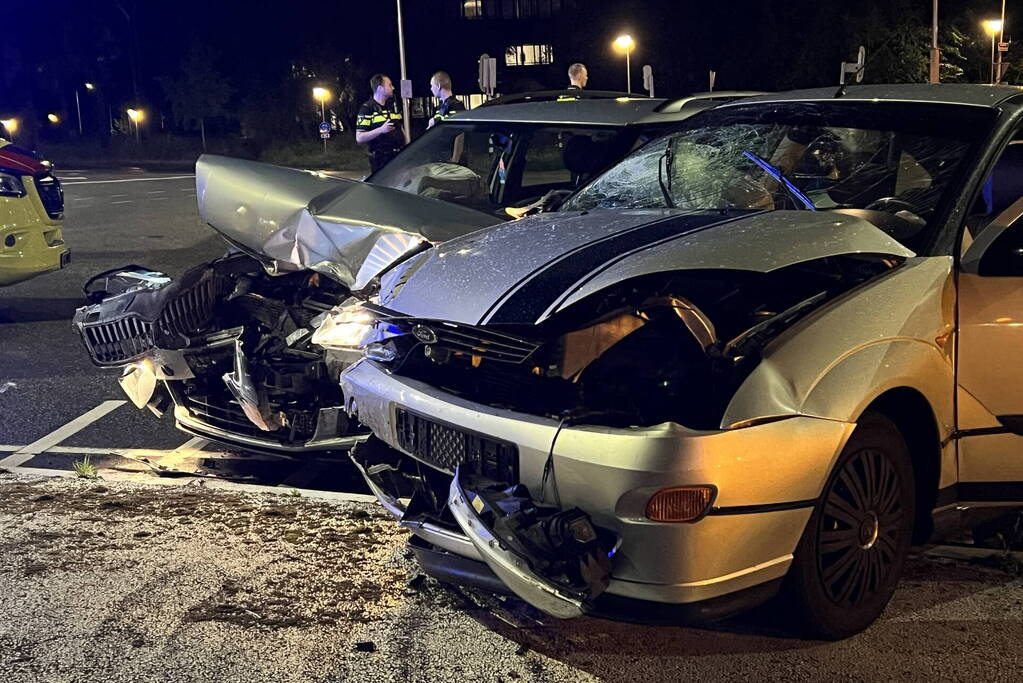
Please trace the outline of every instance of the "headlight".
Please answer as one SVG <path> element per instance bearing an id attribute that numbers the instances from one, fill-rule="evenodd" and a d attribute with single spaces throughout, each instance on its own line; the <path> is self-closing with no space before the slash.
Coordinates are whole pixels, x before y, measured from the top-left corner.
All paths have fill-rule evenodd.
<path id="1" fill-rule="evenodd" d="M 24 183 L 20 177 L 9 173 L 0 172 L 0 196 L 17 197 L 22 197 L 26 195 Z"/>
<path id="2" fill-rule="evenodd" d="M 328 349 L 349 350 L 360 348 L 372 338 L 374 331 L 374 316 L 364 308 L 360 302 L 341 306 L 330 311 L 315 332 L 312 338 L 312 343 Z"/>

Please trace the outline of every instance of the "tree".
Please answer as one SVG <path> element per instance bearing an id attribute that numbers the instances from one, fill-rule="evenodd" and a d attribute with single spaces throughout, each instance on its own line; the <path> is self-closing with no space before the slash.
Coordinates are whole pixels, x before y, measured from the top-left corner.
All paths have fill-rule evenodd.
<path id="1" fill-rule="evenodd" d="M 208 118 L 227 115 L 227 103 L 234 94 L 234 89 L 214 67 L 216 56 L 212 50 L 205 46 L 194 44 L 190 48 L 175 75 L 159 79 L 171 108 L 175 120 L 181 125 L 187 128 L 198 125 L 202 138 L 203 150 L 206 151 L 205 123 Z"/>

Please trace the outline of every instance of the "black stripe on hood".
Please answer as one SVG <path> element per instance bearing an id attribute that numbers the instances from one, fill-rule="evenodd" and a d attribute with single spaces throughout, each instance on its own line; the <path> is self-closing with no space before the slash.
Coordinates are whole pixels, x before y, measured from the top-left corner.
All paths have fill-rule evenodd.
<path id="1" fill-rule="evenodd" d="M 483 317 L 480 324 L 518 324 L 535 323 L 545 311 L 568 292 L 572 286 L 590 274 L 600 270 L 626 253 L 642 249 L 669 238 L 677 237 L 736 220 L 741 217 L 722 218 L 719 212 L 673 216 L 605 237 L 570 252 L 534 272 L 495 304 Z M 741 218 L 751 215 L 746 213 Z"/>

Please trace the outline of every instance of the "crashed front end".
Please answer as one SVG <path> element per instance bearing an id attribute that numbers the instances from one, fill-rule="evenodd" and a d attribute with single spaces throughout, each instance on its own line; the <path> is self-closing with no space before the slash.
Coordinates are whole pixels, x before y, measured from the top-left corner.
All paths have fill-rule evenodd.
<path id="1" fill-rule="evenodd" d="M 358 356 L 324 348 L 312 337 L 330 311 L 337 309 L 385 267 L 430 243 L 492 223 L 492 218 L 464 208 L 350 180 L 229 158 L 204 155 L 197 164 L 196 176 L 200 215 L 229 245 L 228 255 L 191 269 L 177 279 L 134 265 L 103 272 L 86 283 L 86 293 L 93 304 L 77 310 L 73 322 L 95 366 L 124 369 L 119 383 L 136 406 L 162 414 L 172 406 L 177 426 L 188 433 L 236 447 L 284 456 L 346 447 L 362 438 L 365 431 L 344 413 L 337 379 L 341 370 Z"/>
<path id="2" fill-rule="evenodd" d="M 473 310 L 463 299 L 461 319 L 425 317 L 422 312 L 442 309 L 447 299 L 429 303 L 422 287 L 439 289 L 444 272 L 458 272 L 444 261 L 463 252 L 467 261 L 500 244 L 463 240 L 400 266 L 384 277 L 380 304 L 365 304 L 381 332 L 365 340 L 364 359 L 341 373 L 349 412 L 376 435 L 352 454 L 380 501 L 416 535 L 412 546 L 425 570 L 444 580 L 513 593 L 551 615 L 618 614 L 640 608 L 649 614 L 669 604 L 672 613 L 704 620 L 721 617 L 762 601 L 777 591 L 832 462 L 855 427 L 853 423 L 802 414 L 783 405 L 784 380 L 778 380 L 779 411 L 731 421 L 727 408 L 772 341 L 830 303 L 898 268 L 911 254 L 859 219 L 838 217 L 846 242 L 810 238 L 823 219 L 790 214 L 740 218 L 776 224 L 774 256 L 734 248 L 727 258 L 709 229 L 701 243 L 680 239 L 679 259 L 662 243 L 657 267 L 640 252 L 615 266 L 630 276 L 605 287 L 589 275 L 572 296 L 552 287 L 508 313 L 515 295 L 502 293 Z M 699 267 L 702 249 L 715 254 L 716 268 Z M 802 245 L 799 257 L 784 256 L 790 243 Z M 566 232 L 586 218 L 562 218 Z M 522 292 L 528 286 L 515 274 L 507 276 Z M 853 240 L 873 249 L 851 249 Z"/>
<path id="3" fill-rule="evenodd" d="M 188 271 L 177 281 L 153 272 L 119 271 L 111 276 L 135 284 L 75 313 L 74 324 L 96 366 L 123 369 L 120 384 L 137 408 L 148 407 L 160 415 L 172 406 L 177 424 L 188 433 L 247 448 L 288 452 L 336 448 L 350 443 L 354 426 L 340 409 L 341 398 L 336 379 L 344 363 L 311 343 L 313 332 L 323 315 L 348 297 L 347 289 L 322 275 L 306 271 L 270 278 L 259 263 L 245 254 L 234 254 Z"/>

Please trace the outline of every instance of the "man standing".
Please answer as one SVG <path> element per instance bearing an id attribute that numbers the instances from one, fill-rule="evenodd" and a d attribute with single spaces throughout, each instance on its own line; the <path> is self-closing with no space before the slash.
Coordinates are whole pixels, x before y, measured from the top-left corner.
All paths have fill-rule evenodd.
<path id="1" fill-rule="evenodd" d="M 570 80 L 570 84 L 567 89 L 571 90 L 578 89 L 584 89 L 588 80 L 588 74 L 586 66 L 581 63 L 573 63 L 568 70 L 568 75 Z"/>
<path id="2" fill-rule="evenodd" d="M 452 93 L 452 82 L 449 74 L 443 71 L 437 71 L 430 79 L 430 90 L 433 96 L 440 100 L 441 104 L 428 124 L 428 128 L 447 117 L 456 112 L 465 110 L 464 106 Z"/>
<path id="3" fill-rule="evenodd" d="M 356 143 L 367 145 L 371 172 L 376 172 L 404 147 L 404 136 L 401 130 L 402 115 L 394 109 L 392 98 L 394 91 L 393 84 L 390 78 L 383 74 L 375 74 L 369 81 L 374 95 L 362 105 L 357 115 L 356 128 Z"/>

